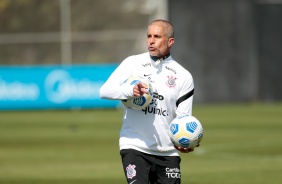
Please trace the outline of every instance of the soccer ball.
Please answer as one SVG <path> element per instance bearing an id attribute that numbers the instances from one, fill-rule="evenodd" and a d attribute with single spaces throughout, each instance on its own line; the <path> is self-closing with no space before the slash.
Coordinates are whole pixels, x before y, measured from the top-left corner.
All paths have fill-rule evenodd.
<path id="1" fill-rule="evenodd" d="M 184 115 L 177 117 L 171 122 L 170 126 L 169 135 L 172 142 L 175 146 L 184 148 L 188 148 L 188 149 L 196 147 L 202 141 L 203 135 L 203 127 L 199 120 L 194 117 L 195 116 L 187 115 Z"/>
<path id="2" fill-rule="evenodd" d="M 122 100 L 121 101 L 125 107 L 135 110 L 141 110 L 150 104 L 152 100 L 153 96 L 153 89 L 151 85 L 147 80 L 142 77 L 137 76 L 133 76 L 129 78 L 123 83 L 126 83 L 132 87 L 141 82 L 148 84 L 148 90 L 149 94 L 144 94 L 143 96 L 139 97 L 133 97 L 128 99 Z"/>

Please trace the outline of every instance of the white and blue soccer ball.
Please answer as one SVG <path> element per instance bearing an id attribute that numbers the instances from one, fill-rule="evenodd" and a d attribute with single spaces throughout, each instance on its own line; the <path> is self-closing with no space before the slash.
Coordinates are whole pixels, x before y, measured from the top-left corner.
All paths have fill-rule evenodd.
<path id="1" fill-rule="evenodd" d="M 202 141 L 204 130 L 202 125 L 198 119 L 193 116 L 189 115 L 184 115 L 176 117 L 172 122 L 171 122 L 169 131 L 169 135 L 172 142 L 175 146 L 184 148 L 188 148 L 188 149 L 196 147 Z"/>
<path id="2" fill-rule="evenodd" d="M 128 99 L 122 100 L 121 101 L 125 107 L 135 110 L 141 110 L 148 106 L 151 102 L 153 98 L 153 89 L 151 85 L 145 78 L 137 76 L 133 76 L 129 78 L 123 83 L 128 83 L 126 84 L 132 86 L 132 87 L 141 82 L 146 83 L 148 86 L 148 90 L 149 94 L 146 94 L 146 92 L 143 96 L 139 97 L 133 97 Z"/>

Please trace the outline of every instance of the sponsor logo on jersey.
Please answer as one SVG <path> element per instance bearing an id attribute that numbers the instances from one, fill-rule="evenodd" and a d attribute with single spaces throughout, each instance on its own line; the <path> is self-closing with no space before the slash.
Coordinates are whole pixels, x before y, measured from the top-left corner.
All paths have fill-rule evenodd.
<path id="1" fill-rule="evenodd" d="M 144 67 L 151 66 L 151 63 L 146 63 L 141 65 Z"/>
<path id="2" fill-rule="evenodd" d="M 176 74 L 176 70 L 173 69 L 167 66 L 165 66 L 165 70 L 166 69 L 173 72 L 175 74 Z"/>
<path id="3" fill-rule="evenodd" d="M 153 98 L 151 102 L 148 106 L 141 110 L 146 114 L 148 113 L 153 114 L 154 114 L 162 116 L 168 116 L 168 113 L 166 109 L 158 108 L 157 109 L 158 101 L 159 100 L 164 100 L 164 96 L 161 95 L 156 92 L 153 93 Z"/>
<path id="4" fill-rule="evenodd" d="M 130 179 L 131 179 L 136 176 L 136 172 L 135 167 L 137 166 L 129 164 L 126 168 L 127 172 L 127 178 Z"/>
<path id="5" fill-rule="evenodd" d="M 172 88 L 176 86 L 176 79 L 178 78 L 171 76 L 167 76 L 168 80 L 167 79 L 166 85 L 170 88 Z"/>
<path id="6" fill-rule="evenodd" d="M 148 113 L 164 116 L 168 116 L 167 110 L 164 109 L 151 106 L 148 106 L 145 108 L 141 110 L 146 114 Z"/>
<path id="7" fill-rule="evenodd" d="M 153 92 L 153 98 L 160 99 L 158 100 L 163 100 L 165 98 L 163 96 L 158 94 L 159 93 Z"/>

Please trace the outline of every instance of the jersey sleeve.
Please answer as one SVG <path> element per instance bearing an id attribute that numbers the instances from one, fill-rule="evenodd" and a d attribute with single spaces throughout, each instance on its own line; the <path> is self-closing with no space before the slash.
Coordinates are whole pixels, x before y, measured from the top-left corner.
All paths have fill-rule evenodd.
<path id="1" fill-rule="evenodd" d="M 134 68 L 133 66 L 133 62 L 131 58 L 132 57 L 128 57 L 120 64 L 110 76 L 100 89 L 100 97 L 106 99 L 111 99 L 115 100 L 128 99 L 128 98 L 133 96 L 133 87 L 123 82 L 130 77 L 132 72 L 130 69 Z"/>
<path id="2" fill-rule="evenodd" d="M 176 104 L 176 114 L 179 115 L 187 114 L 192 115 L 192 109 L 194 90 L 194 84 L 192 76 L 190 73 L 188 73 L 185 78 L 184 82 L 180 90 L 178 98 Z"/>

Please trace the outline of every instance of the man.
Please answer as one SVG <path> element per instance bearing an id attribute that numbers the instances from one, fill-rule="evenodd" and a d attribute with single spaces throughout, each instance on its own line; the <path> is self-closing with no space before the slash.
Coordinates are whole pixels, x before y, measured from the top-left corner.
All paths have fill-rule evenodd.
<path id="1" fill-rule="evenodd" d="M 193 79 L 190 73 L 174 60 L 170 54 L 170 50 L 174 42 L 174 32 L 173 27 L 168 21 L 162 20 L 155 20 L 149 24 L 147 32 L 147 43 L 149 52 L 128 57 L 120 64 L 101 88 L 100 93 L 101 98 L 112 99 L 127 99 L 135 96 L 138 97 L 148 92 L 146 83 L 140 83 L 132 88 L 122 84 L 125 80 L 131 76 L 141 76 L 147 79 L 153 87 L 154 94 L 152 102 L 145 108 L 140 111 L 127 108 L 124 109 L 123 122 L 120 134 L 119 144 L 125 175 L 128 183 L 141 184 L 155 183 L 166 184 L 179 184 L 181 179 L 180 168 L 180 159 L 178 151 L 185 153 L 193 151 L 193 149 L 188 149 L 174 146 L 170 140 L 169 135 L 169 124 L 177 115 L 192 114 L 192 105 L 194 88 Z"/>

